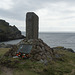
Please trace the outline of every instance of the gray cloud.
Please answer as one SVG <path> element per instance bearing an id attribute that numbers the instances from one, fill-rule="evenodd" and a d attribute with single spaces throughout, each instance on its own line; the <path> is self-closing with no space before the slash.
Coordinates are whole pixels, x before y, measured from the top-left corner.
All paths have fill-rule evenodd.
<path id="1" fill-rule="evenodd" d="M 52 3 L 57 2 L 61 2 L 62 0 L 15 0 L 17 1 L 13 0 L 12 0 L 13 4 L 12 8 L 8 10 L 0 9 L 0 16 L 4 17 L 11 18 L 19 20 L 23 20 L 25 16 L 26 12 L 30 11 L 34 11 L 38 9 L 40 9 L 48 6 L 44 4 L 46 3 L 50 3 L 48 2 Z M 72 11 L 66 11 L 68 10 L 64 11 L 59 11 L 61 12 L 63 12 L 66 13 L 64 12 L 68 13 L 72 13 Z M 66 1 L 67 3 L 67 1 L 70 2 L 74 2 L 75 0 L 64 0 L 62 1 Z"/>
<path id="2" fill-rule="evenodd" d="M 27 11 L 34 11 L 40 8 L 41 6 L 42 8 L 42 2 L 40 0 L 40 2 L 36 0 L 37 1 L 27 0 L 15 0 L 17 1 L 13 0 L 13 7 L 11 9 L 7 10 L 1 8 L 0 11 L 0 16 L 4 17 L 11 18 L 19 20 L 23 20 L 23 18 L 24 18 Z"/>
<path id="3" fill-rule="evenodd" d="M 3 16 L 4 18 L 4 16 L 8 18 L 18 19 L 19 20 L 23 20 L 23 18 L 24 14 L 28 11 L 34 11 L 38 9 L 40 9 L 46 7 L 45 3 L 50 2 L 56 2 L 61 0 L 38 0 L 40 1 L 36 0 L 15 0 L 17 1 L 13 0 L 12 0 L 13 4 L 12 8 L 8 10 L 0 9 L 0 16 Z"/>
<path id="4" fill-rule="evenodd" d="M 60 20 L 70 19 L 74 19 L 75 17 L 75 15 L 71 15 L 75 13 L 74 6 L 75 8 L 75 3 L 74 5 L 75 1 L 75 0 L 11 0 L 12 4 L 11 7 L 10 4 L 11 3 L 7 3 L 10 5 L 8 6 L 12 8 L 7 9 L 1 8 L 0 9 L 0 17 L 2 17 L 6 18 L 20 21 L 24 21 L 26 13 L 29 11 L 33 11 L 40 14 L 38 15 L 42 17 L 40 18 L 44 18 L 42 19 L 43 21 L 41 22 L 41 26 L 43 23 L 42 22 L 46 21 L 49 22 L 50 25 L 50 22 L 49 21 L 53 21 L 54 22 L 55 21 L 56 24 L 56 21 L 54 20 Z M 48 12 L 45 16 L 44 13 L 46 12 L 42 12 L 41 9 L 47 9 Z M 44 16 L 42 16 L 43 13 Z M 5 4 L 7 4 L 6 2 Z M 39 11 L 40 9 L 40 13 Z M 51 23 L 54 24 L 52 22 Z M 43 27 L 42 25 L 41 27 Z"/>

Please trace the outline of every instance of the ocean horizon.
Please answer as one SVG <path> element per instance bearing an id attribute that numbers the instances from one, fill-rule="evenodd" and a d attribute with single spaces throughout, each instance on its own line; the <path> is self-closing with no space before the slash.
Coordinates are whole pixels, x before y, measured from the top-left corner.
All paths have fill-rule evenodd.
<path id="1" fill-rule="evenodd" d="M 62 46 L 66 48 L 70 48 L 74 50 L 75 52 L 75 33 L 73 32 L 40 32 L 39 34 L 39 38 L 41 38 L 45 43 L 51 47 Z M 19 40 L 13 40 L 5 42 L 0 42 L 0 43 L 11 44 L 15 44 L 19 43 L 22 39 L 17 39 Z M 24 32 L 22 32 L 22 35 L 26 36 L 26 33 Z"/>

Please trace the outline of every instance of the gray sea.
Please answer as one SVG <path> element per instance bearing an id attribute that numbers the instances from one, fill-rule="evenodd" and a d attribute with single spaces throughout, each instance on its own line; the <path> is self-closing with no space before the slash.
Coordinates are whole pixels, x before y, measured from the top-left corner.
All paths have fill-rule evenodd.
<path id="1" fill-rule="evenodd" d="M 62 46 L 66 47 L 67 48 L 72 48 L 75 52 L 75 33 L 64 33 L 66 32 L 62 33 L 54 33 L 50 32 L 52 33 L 48 32 L 50 33 L 46 33 L 42 32 L 44 33 L 39 33 L 39 38 L 40 38 L 51 47 Z M 4 42 L 2 43 L 8 44 L 16 44 L 22 40 L 23 39 L 17 39 L 19 40 L 15 40 Z M 25 35 L 25 32 L 22 32 L 23 35 Z M 1 43 L 3 42 L 0 42 Z"/>

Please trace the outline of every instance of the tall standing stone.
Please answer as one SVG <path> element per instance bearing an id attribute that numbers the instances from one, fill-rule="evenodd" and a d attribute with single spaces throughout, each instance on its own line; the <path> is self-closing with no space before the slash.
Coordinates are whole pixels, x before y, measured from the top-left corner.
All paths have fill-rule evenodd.
<path id="1" fill-rule="evenodd" d="M 26 39 L 38 39 L 38 29 L 39 19 L 37 15 L 33 12 L 28 12 L 26 15 Z"/>

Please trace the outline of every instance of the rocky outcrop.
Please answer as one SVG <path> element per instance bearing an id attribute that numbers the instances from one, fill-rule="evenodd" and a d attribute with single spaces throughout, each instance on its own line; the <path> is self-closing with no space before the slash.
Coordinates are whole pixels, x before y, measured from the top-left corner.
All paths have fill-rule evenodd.
<path id="1" fill-rule="evenodd" d="M 53 49 L 49 47 L 46 43 L 44 43 L 41 39 L 29 40 L 24 39 L 24 40 L 17 44 L 18 45 L 12 46 L 13 47 L 9 50 L 10 51 L 6 53 L 5 56 L 7 56 L 11 57 L 15 56 L 20 44 L 31 44 L 32 45 L 32 49 L 30 53 L 30 58 L 29 59 L 33 60 L 31 61 L 35 61 L 44 62 L 46 64 L 48 61 L 53 60 L 54 54 L 54 53 Z"/>
<path id="2" fill-rule="evenodd" d="M 54 52 L 52 48 L 50 48 L 47 44 L 42 41 L 44 40 L 39 39 L 37 40 L 33 40 L 33 47 L 30 54 L 31 54 L 31 55 L 30 59 L 33 60 L 39 61 L 42 62 L 47 63 L 48 61 L 53 59 Z"/>
<path id="3" fill-rule="evenodd" d="M 68 51 L 74 53 L 75 53 L 74 50 L 73 50 L 70 48 L 66 48 L 62 46 L 56 46 L 58 47 L 53 47 L 53 50 L 63 50 Z"/>
<path id="4" fill-rule="evenodd" d="M 27 40 L 25 39 L 23 40 L 16 45 L 13 45 L 12 48 L 9 48 L 11 49 L 7 52 L 6 52 L 4 56 L 7 57 L 12 57 L 16 56 L 16 53 L 19 48 L 21 44 L 31 44 L 32 46 L 31 52 L 28 54 L 30 54 L 30 58 L 29 59 L 33 61 L 35 61 L 46 64 L 47 66 L 47 63 L 53 60 L 56 61 L 57 60 L 64 61 L 61 57 L 65 56 L 63 55 L 65 54 L 58 53 L 58 49 L 60 51 L 64 50 L 62 51 L 67 50 L 68 51 L 66 48 L 62 47 L 50 48 L 47 44 L 43 42 L 44 41 L 40 39 L 36 39 L 32 40 L 33 39 Z M 70 49 L 69 51 L 71 52 Z"/>
<path id="5" fill-rule="evenodd" d="M 0 20 L 0 42 L 3 41 L 13 40 L 16 39 L 21 39 L 25 37 L 22 35 L 21 36 L 21 31 L 19 30 L 18 29 L 15 25 L 13 26 L 9 25 L 9 23 L 4 20 Z"/>

